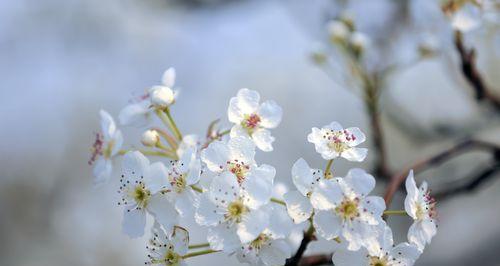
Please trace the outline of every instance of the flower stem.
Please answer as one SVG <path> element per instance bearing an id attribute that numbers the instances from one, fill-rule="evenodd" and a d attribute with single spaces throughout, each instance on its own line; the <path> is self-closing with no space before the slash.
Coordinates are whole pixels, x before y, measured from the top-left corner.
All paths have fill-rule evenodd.
<path id="1" fill-rule="evenodd" d="M 205 250 L 194 252 L 192 252 L 187 254 L 182 257 L 184 259 L 188 258 L 193 257 L 209 254 L 217 252 L 220 252 L 216 250 L 207 249 L 209 250 Z"/>
<path id="2" fill-rule="evenodd" d="M 151 129 L 158 131 L 157 132 L 169 143 L 170 147 L 171 146 L 173 150 L 177 150 L 178 146 L 178 145 L 174 137 L 169 134 L 169 133 L 165 131 L 160 128 L 155 127 Z"/>
<path id="3" fill-rule="evenodd" d="M 178 130 L 172 123 L 173 120 L 170 115 L 169 111 L 167 112 L 168 109 L 163 110 L 159 109 L 158 108 L 155 112 L 157 115 L 168 128 L 176 137 L 178 140 L 182 140 L 182 136 L 177 134 Z"/>
<path id="4" fill-rule="evenodd" d="M 136 150 L 138 151 L 145 155 L 154 156 L 169 157 L 167 158 L 175 159 L 176 157 L 175 155 L 163 151 L 159 151 L 141 150 Z M 128 152 L 133 150 L 120 150 L 118 153 L 121 155 L 125 155 Z"/>
<path id="5" fill-rule="evenodd" d="M 281 205 L 286 206 L 286 203 L 283 201 L 276 198 L 271 198 L 270 201 Z"/>
<path id="6" fill-rule="evenodd" d="M 386 215 L 407 215 L 406 211 L 404 210 L 387 210 L 386 212 L 385 210 L 383 214 Z"/>
<path id="7" fill-rule="evenodd" d="M 190 249 L 194 249 L 208 247 L 210 246 L 209 243 L 204 243 L 200 244 L 196 244 L 190 245 L 189 246 L 188 248 Z"/>
<path id="8" fill-rule="evenodd" d="M 171 115 L 169 108 L 167 107 L 164 111 L 166 114 L 172 126 L 173 130 L 173 132 L 180 141 L 182 140 L 182 135 L 175 122 L 172 116 Z"/>

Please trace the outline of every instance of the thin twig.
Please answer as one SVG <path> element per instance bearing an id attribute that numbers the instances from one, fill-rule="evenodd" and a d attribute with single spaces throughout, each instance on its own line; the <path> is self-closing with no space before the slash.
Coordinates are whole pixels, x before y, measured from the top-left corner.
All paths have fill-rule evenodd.
<path id="1" fill-rule="evenodd" d="M 467 139 L 454 146 L 435 155 L 431 157 L 422 160 L 414 164 L 400 172 L 392 177 L 391 181 L 387 187 L 384 197 L 387 206 L 389 206 L 392 199 L 395 193 L 401 185 L 407 176 L 408 172 L 413 169 L 415 173 L 421 172 L 433 167 L 437 166 L 457 156 L 469 151 L 478 150 L 482 150 L 489 151 L 495 153 L 500 152 L 500 147 L 495 144 L 477 140 Z"/>
<path id="2" fill-rule="evenodd" d="M 312 241 L 317 239 L 314 235 L 314 228 L 311 221 L 311 224 L 307 232 L 304 232 L 304 236 L 298 249 L 294 256 L 288 259 L 287 260 L 285 266 L 298 266 L 306 249 L 307 249 L 308 244 Z"/>
<path id="3" fill-rule="evenodd" d="M 460 56 L 462 73 L 474 90 L 477 101 L 486 101 L 492 104 L 496 109 L 500 111 L 500 98 L 493 94 L 491 89 L 488 88 L 485 82 L 477 68 L 476 63 L 476 53 L 474 49 L 467 49 L 463 42 L 463 34 L 459 31 L 455 31 L 455 45 L 456 49 Z"/>
<path id="4" fill-rule="evenodd" d="M 332 259 L 332 255 L 334 254 L 315 254 L 317 255 L 312 255 L 303 257 L 300 261 L 298 265 L 301 266 L 314 266 L 325 265 L 329 265 L 333 264 Z"/>

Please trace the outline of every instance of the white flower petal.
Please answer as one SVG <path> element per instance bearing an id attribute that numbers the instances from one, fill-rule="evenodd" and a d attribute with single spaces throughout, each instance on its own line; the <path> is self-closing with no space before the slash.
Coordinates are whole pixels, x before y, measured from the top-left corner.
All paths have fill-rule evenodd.
<path id="1" fill-rule="evenodd" d="M 242 189 L 243 189 L 242 194 L 244 199 L 245 205 L 251 208 L 255 209 L 267 203 L 268 203 L 273 191 L 273 181 L 276 171 L 273 166 L 263 165 L 256 169 L 251 170 L 241 185 Z"/>
<path id="2" fill-rule="evenodd" d="M 114 121 L 112 117 L 109 113 L 104 110 L 100 110 L 101 124 L 101 130 L 103 134 L 104 138 L 105 141 L 109 141 L 114 135 L 116 130 L 117 129 Z"/>
<path id="3" fill-rule="evenodd" d="M 313 219 L 313 223 L 315 228 L 319 235 L 327 240 L 331 240 L 339 236 L 341 228 L 342 222 L 341 218 L 332 211 L 319 211 L 314 214 Z"/>
<path id="4" fill-rule="evenodd" d="M 409 266 L 413 265 L 413 264 L 419 257 L 421 253 L 415 245 L 413 245 L 409 244 L 405 242 L 399 244 L 392 249 L 390 253 L 393 257 L 402 262 L 400 265 Z"/>
<path id="5" fill-rule="evenodd" d="M 238 124 L 240 124 L 244 118 L 244 116 L 246 113 L 240 108 L 239 103 L 239 99 L 236 97 L 234 97 L 230 99 L 230 101 L 229 106 L 227 111 L 228 113 L 228 120 L 233 123 Z"/>
<path id="6" fill-rule="evenodd" d="M 310 199 L 312 205 L 315 209 L 322 210 L 334 209 L 338 204 L 342 201 L 343 197 L 342 191 L 336 179 L 332 179 L 328 180 L 321 180 L 318 185 L 312 193 Z"/>
<path id="7" fill-rule="evenodd" d="M 341 124 L 335 121 L 332 122 L 328 125 L 324 126 L 324 128 L 336 131 L 340 131 L 344 129 L 343 128 Z"/>
<path id="8" fill-rule="evenodd" d="M 405 185 L 407 193 L 407 195 L 404 202 L 405 206 L 405 210 L 409 216 L 413 218 L 413 219 L 417 219 L 416 211 L 416 203 L 418 199 L 418 195 L 419 193 L 414 178 L 413 171 L 412 169 L 409 173 L 408 177 L 406 178 Z"/>
<path id="9" fill-rule="evenodd" d="M 288 213 L 292 219 L 296 224 L 301 223 L 307 220 L 312 215 L 313 209 L 312 205 L 310 203 L 308 198 L 303 195 L 298 191 L 290 191 L 283 195 L 285 203 L 286 201 L 287 209 Z"/>
<path id="10" fill-rule="evenodd" d="M 263 128 L 259 128 L 253 132 L 252 136 L 251 136 L 256 146 L 261 150 L 265 152 L 268 152 L 273 151 L 272 143 L 276 140 L 275 139 L 271 134 L 269 130 Z"/>
<path id="11" fill-rule="evenodd" d="M 284 265 L 287 258 L 291 257 L 291 248 L 289 244 L 285 240 L 279 239 L 280 240 L 275 240 L 271 242 L 267 247 L 262 248 L 259 254 L 261 259 L 264 264 L 269 266 L 280 265 Z"/>
<path id="12" fill-rule="evenodd" d="M 296 161 L 292 167 L 292 180 L 298 190 L 305 196 L 311 192 L 312 192 L 313 186 L 315 182 L 313 178 L 313 173 L 310 168 L 306 161 L 302 157 Z"/>
<path id="13" fill-rule="evenodd" d="M 384 199 L 378 196 L 368 196 L 363 199 L 362 207 L 372 216 L 376 218 L 381 218 L 386 207 Z"/>
<path id="14" fill-rule="evenodd" d="M 369 225 L 363 222 L 358 219 L 354 219 L 354 220 L 348 223 L 344 223 L 342 230 L 342 234 L 349 243 L 347 249 L 354 251 L 359 249 L 363 246 L 367 246 L 371 241 L 378 236 L 377 229 L 376 231 L 377 226 Z"/>
<path id="15" fill-rule="evenodd" d="M 159 162 L 155 162 L 148 167 L 145 174 L 145 181 L 147 185 L 148 188 L 152 194 L 156 194 L 159 190 L 170 188 L 171 186 L 168 182 L 168 177 L 167 170 L 163 163 Z"/>
<path id="16" fill-rule="evenodd" d="M 218 224 L 224 219 L 223 215 L 217 207 L 210 199 L 208 195 L 203 194 L 200 199 L 198 208 L 195 215 L 195 219 L 198 224 L 204 226 L 214 226 Z"/>
<path id="17" fill-rule="evenodd" d="M 269 232 L 273 238 L 285 238 L 289 236 L 294 226 L 293 222 L 288 214 L 287 215 L 286 207 L 282 206 L 273 206 L 272 213 L 272 218 L 271 216 L 269 227 L 267 228 Z"/>
<path id="18" fill-rule="evenodd" d="M 168 200 L 166 196 L 161 194 L 162 193 L 157 193 L 150 198 L 147 208 L 155 218 L 165 229 L 169 231 L 173 226 L 177 224 L 179 219 L 179 215 L 172 203 Z"/>
<path id="19" fill-rule="evenodd" d="M 115 156 L 120 150 L 123 144 L 123 136 L 121 131 L 120 130 L 116 130 L 114 135 L 113 138 L 113 144 L 111 152 L 111 156 Z"/>
<path id="20" fill-rule="evenodd" d="M 179 158 L 183 158 L 182 157 L 185 151 L 191 148 L 194 149 L 196 149 L 199 144 L 199 139 L 197 135 L 193 134 L 191 134 L 183 136 L 182 140 L 178 147 L 176 152 Z"/>
<path id="21" fill-rule="evenodd" d="M 122 173 L 124 177 L 132 183 L 136 181 L 141 180 L 147 170 L 149 166 L 149 161 L 141 152 L 137 151 L 130 151 L 125 154 L 122 161 Z"/>
<path id="22" fill-rule="evenodd" d="M 238 104 L 239 109 L 245 114 L 252 114 L 257 112 L 259 106 L 260 96 L 258 92 L 244 88 L 239 90 L 237 94 Z"/>
<path id="23" fill-rule="evenodd" d="M 242 222 L 238 223 L 237 228 L 237 233 L 242 243 L 247 243 L 256 239 L 259 235 L 269 224 L 270 213 L 268 208 L 263 208 L 251 211 L 244 216 Z"/>
<path id="24" fill-rule="evenodd" d="M 266 128 L 274 128 L 278 126 L 281 121 L 282 115 L 282 108 L 274 101 L 270 100 L 262 103 L 263 104 L 259 107 L 258 114 L 261 119 L 260 125 Z"/>
<path id="25" fill-rule="evenodd" d="M 344 158 L 350 161 L 360 162 L 364 160 L 366 158 L 368 151 L 368 149 L 364 148 L 351 148 L 342 152 L 341 155 Z"/>
<path id="26" fill-rule="evenodd" d="M 215 177 L 210 186 L 210 197 L 213 203 L 219 206 L 228 206 L 228 204 L 236 200 L 240 195 L 240 188 L 237 180 L 231 173 L 227 172 L 222 172 L 219 176 Z"/>
<path id="27" fill-rule="evenodd" d="M 175 207 L 182 217 L 191 216 L 199 203 L 197 200 L 197 194 L 189 187 L 187 187 L 182 193 L 178 194 L 177 195 L 175 202 Z"/>
<path id="28" fill-rule="evenodd" d="M 351 127 L 346 129 L 345 129 L 348 133 L 353 135 L 355 138 L 354 140 L 348 141 L 348 143 L 351 147 L 359 145 L 361 143 L 365 142 L 366 138 L 365 134 L 357 127 Z"/>
<path id="29" fill-rule="evenodd" d="M 146 211 L 132 208 L 130 209 L 125 209 L 122 224 L 122 232 L 126 234 L 132 238 L 136 238 L 144 235 L 144 230 L 146 222 Z"/>
<path id="30" fill-rule="evenodd" d="M 112 172 L 112 162 L 111 160 L 107 160 L 102 157 L 100 157 L 96 162 L 94 167 L 93 169 L 94 181 L 94 185 L 98 185 L 102 184 L 106 182 L 110 179 Z"/>
<path id="31" fill-rule="evenodd" d="M 345 178 L 343 179 L 345 184 L 354 192 L 358 195 L 365 196 L 371 192 L 375 186 L 375 178 L 363 170 L 358 168 L 355 168 L 350 170 Z"/>
<path id="32" fill-rule="evenodd" d="M 207 241 L 209 242 L 210 246 L 213 250 L 222 250 L 224 253 L 229 254 L 235 251 L 240 247 L 241 243 L 235 230 L 234 227 L 230 227 L 225 224 L 221 224 L 217 226 L 209 228 L 207 235 Z"/>
<path id="33" fill-rule="evenodd" d="M 238 137 L 232 138 L 228 141 L 228 146 L 231 160 L 238 160 L 247 164 L 253 164 L 255 155 L 255 145 L 250 138 L 241 136 L 242 137 Z"/>
<path id="34" fill-rule="evenodd" d="M 227 145 L 220 141 L 213 141 L 207 148 L 202 151 L 201 156 L 202 160 L 212 172 L 221 172 L 225 167 L 229 158 L 230 154 L 229 149 Z"/>
<path id="35" fill-rule="evenodd" d="M 150 112 L 149 108 L 150 102 L 149 100 L 143 100 L 142 102 L 130 104 L 124 107 L 120 112 L 118 118 L 121 125 L 128 126 L 135 126 L 139 127 L 145 125 L 149 117 L 149 112 Z"/>
<path id="36" fill-rule="evenodd" d="M 188 250 L 189 240 L 189 234 L 187 230 L 183 228 L 178 226 L 174 226 L 170 241 L 171 240 L 172 245 L 173 244 L 175 252 L 181 256 L 186 254 Z"/>
<path id="37" fill-rule="evenodd" d="M 176 72 L 174 68 L 170 67 L 163 73 L 162 78 L 161 80 L 163 85 L 167 87 L 173 88 L 175 84 Z"/>
<path id="38" fill-rule="evenodd" d="M 416 245 L 421 252 L 425 247 L 426 244 L 430 244 L 432 237 L 436 234 L 437 230 L 435 223 L 428 220 L 423 220 L 421 221 L 415 221 L 410 227 L 408 233 L 408 239 L 410 243 Z"/>

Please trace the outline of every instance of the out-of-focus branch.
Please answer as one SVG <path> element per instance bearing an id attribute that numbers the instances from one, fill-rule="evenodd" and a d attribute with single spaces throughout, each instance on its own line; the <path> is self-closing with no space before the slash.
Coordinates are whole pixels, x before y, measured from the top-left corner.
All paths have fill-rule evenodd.
<path id="1" fill-rule="evenodd" d="M 478 150 L 482 150 L 486 151 L 491 152 L 495 155 L 500 153 L 500 146 L 492 143 L 477 140 L 470 139 L 463 141 L 458 144 L 431 157 L 422 160 L 414 164 L 400 172 L 392 177 L 391 181 L 388 185 L 384 196 L 385 202 L 388 207 L 395 193 L 400 187 L 406 178 L 409 171 L 413 169 L 415 173 L 421 172 L 441 164 L 457 156 L 470 151 Z"/>
<path id="2" fill-rule="evenodd" d="M 463 193 L 467 193 L 475 191 L 480 185 L 496 176 L 500 171 L 500 162 L 497 161 L 493 164 L 480 172 L 469 181 L 460 186 L 454 187 L 448 190 L 440 192 L 434 194 L 434 197 L 441 200 L 449 197 Z"/>
<path id="3" fill-rule="evenodd" d="M 475 94 L 475 98 L 479 101 L 486 101 L 493 105 L 500 112 L 500 98 L 493 94 L 490 89 L 486 85 L 484 80 L 478 70 L 476 64 L 476 53 L 474 49 L 467 49 L 463 42 L 463 34 L 459 31 L 455 31 L 455 46 L 460 56 L 462 73 L 473 89 Z"/>
<path id="4" fill-rule="evenodd" d="M 331 265 L 333 264 L 332 259 L 332 254 L 319 254 L 315 255 L 312 255 L 303 257 L 300 261 L 298 265 L 301 266 L 312 266 L 327 265 Z"/>

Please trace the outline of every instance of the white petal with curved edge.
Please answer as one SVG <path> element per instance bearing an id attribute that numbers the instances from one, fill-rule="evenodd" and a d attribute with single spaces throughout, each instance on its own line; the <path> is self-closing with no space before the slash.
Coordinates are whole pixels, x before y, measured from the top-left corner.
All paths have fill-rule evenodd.
<path id="1" fill-rule="evenodd" d="M 251 211 L 244 216 L 242 221 L 237 226 L 237 233 L 242 243 L 247 243 L 256 239 L 259 235 L 269 224 L 270 213 L 268 208 L 262 208 L 260 209 Z"/>
<path id="2" fill-rule="evenodd" d="M 207 235 L 207 241 L 209 242 L 211 249 L 216 250 L 222 250 L 224 253 L 229 254 L 237 250 L 241 245 L 240 239 L 239 239 L 234 227 L 230 227 L 223 223 L 214 227 L 209 228 Z"/>
<path id="3" fill-rule="evenodd" d="M 425 247 L 426 244 L 430 244 L 432 238 L 436 233 L 436 225 L 428 220 L 423 220 L 421 221 L 416 221 L 410 226 L 407 237 L 410 243 L 416 245 L 421 252 Z"/>
<path id="4" fill-rule="evenodd" d="M 280 265 L 284 265 L 287 258 L 291 257 L 291 248 L 289 244 L 285 241 L 280 239 L 281 240 L 276 240 L 272 241 L 269 245 L 261 249 L 260 254 L 261 259 L 264 264 L 269 266 Z"/>
<path id="5" fill-rule="evenodd" d="M 364 160 L 366 158 L 368 151 L 368 149 L 364 148 L 351 148 L 342 152 L 341 155 L 344 158 L 350 161 L 360 162 Z"/>
<path id="6" fill-rule="evenodd" d="M 328 125 L 324 126 L 323 128 L 332 130 L 336 131 L 340 131 L 344 129 L 343 128 L 341 124 L 335 121 L 332 122 Z"/>
<path id="7" fill-rule="evenodd" d="M 363 222 L 358 219 L 355 219 L 349 223 L 344 223 L 342 230 L 342 234 L 348 241 L 348 245 L 347 249 L 352 250 L 357 250 L 366 245 L 375 238 L 377 237 L 378 233 L 376 229 L 377 226 L 367 224 Z"/>
<path id="8" fill-rule="evenodd" d="M 179 158 L 181 158 L 184 154 L 185 151 L 191 148 L 194 149 L 196 149 L 199 144 L 198 137 L 198 136 L 194 134 L 191 134 L 183 136 L 182 140 L 178 147 L 176 152 Z"/>
<path id="9" fill-rule="evenodd" d="M 365 196 L 371 192 L 375 186 L 375 178 L 363 170 L 358 168 L 350 169 L 347 176 L 343 179 L 348 188 L 358 195 Z"/>
<path id="10" fill-rule="evenodd" d="M 241 186 L 243 190 L 242 193 L 244 199 L 245 205 L 251 208 L 255 209 L 267 203 L 268 203 L 273 191 L 273 180 L 276 172 L 274 168 L 270 166 L 259 167 L 261 168 L 254 169 L 247 175 Z"/>
<path id="11" fill-rule="evenodd" d="M 149 161 L 141 152 L 137 151 L 130 151 L 125 154 L 122 161 L 122 173 L 126 179 L 130 181 L 131 183 L 136 181 L 141 180 L 147 170 L 146 170 L 149 166 Z"/>
<path id="12" fill-rule="evenodd" d="M 310 199 L 312 206 L 316 209 L 323 210 L 334 209 L 342 201 L 343 197 L 342 191 L 339 184 L 337 183 L 336 179 L 332 179 L 328 180 L 321 180 L 312 193 Z"/>
<path id="13" fill-rule="evenodd" d="M 259 107 L 258 114 L 261 119 L 260 125 L 263 127 L 268 128 L 274 128 L 278 126 L 281 121 L 282 117 L 282 108 L 274 101 L 270 100 L 262 103 L 263 104 Z"/>
<path id="14" fill-rule="evenodd" d="M 261 150 L 265 152 L 268 152 L 273 151 L 272 143 L 276 140 L 275 139 L 271 134 L 269 130 L 263 128 L 259 128 L 253 132 L 252 136 L 251 136 L 256 146 Z"/>
<path id="15" fill-rule="evenodd" d="M 121 125 L 128 126 L 135 126 L 139 127 L 145 125 L 149 117 L 149 108 L 150 102 L 145 100 L 143 101 L 125 106 L 120 112 L 118 118 Z"/>
<path id="16" fill-rule="evenodd" d="M 413 218 L 413 219 L 417 219 L 416 212 L 416 203 L 418 199 L 418 189 L 415 182 L 413 174 L 413 170 L 412 169 L 409 173 L 408 177 L 406 178 L 405 185 L 407 193 L 407 195 L 405 198 L 404 204 L 405 206 L 405 210 L 409 216 Z"/>
<path id="17" fill-rule="evenodd" d="M 159 193 L 152 196 L 147 206 L 147 208 L 155 218 L 168 232 L 172 227 L 177 224 L 179 219 L 179 215 L 172 203 L 168 200 L 166 196 Z"/>
<path id="18" fill-rule="evenodd" d="M 187 185 L 193 185 L 199 182 L 201 174 L 201 163 L 199 159 L 195 159 L 195 161 L 194 159 L 189 167 L 191 167 L 190 168 L 186 177 L 186 181 Z"/>
<path id="19" fill-rule="evenodd" d="M 319 235 L 327 240 L 331 240 L 339 236 L 342 224 L 341 218 L 331 211 L 318 211 L 313 217 L 313 224 Z"/>
<path id="20" fill-rule="evenodd" d="M 384 199 L 378 196 L 368 196 L 363 199 L 362 206 L 366 211 L 369 215 L 378 220 L 382 218 L 381 217 L 386 207 Z M 371 224 L 378 224 L 378 222 L 374 223 Z"/>
<path id="21" fill-rule="evenodd" d="M 162 78 L 161 80 L 163 85 L 169 87 L 169 88 L 173 88 L 175 83 L 176 73 L 175 69 L 171 67 L 170 67 L 163 73 Z"/>
<path id="22" fill-rule="evenodd" d="M 313 175 L 311 171 L 311 169 L 307 163 L 303 158 L 299 158 L 294 164 L 292 167 L 292 180 L 298 190 L 305 196 L 310 192 L 312 191 L 313 187 L 314 180 L 313 179 Z"/>
<path id="23" fill-rule="evenodd" d="M 244 116 L 246 113 L 240 108 L 239 103 L 239 99 L 236 97 L 232 97 L 230 100 L 229 106 L 227 111 L 228 113 L 228 120 L 233 123 L 238 124 L 240 124 L 244 118 Z"/>
<path id="24" fill-rule="evenodd" d="M 177 195 L 175 202 L 175 207 L 176 209 L 182 217 L 190 217 L 193 215 L 196 208 L 199 203 L 197 198 L 197 194 L 189 187 L 187 187 L 182 193 L 178 194 Z"/>
<path id="25" fill-rule="evenodd" d="M 357 127 L 351 127 L 346 129 L 345 130 L 349 133 L 347 134 L 352 134 L 355 138 L 355 140 L 348 141 L 348 143 L 351 147 L 356 146 L 366 141 L 366 137 L 364 133 Z"/>
<path id="26" fill-rule="evenodd" d="M 171 186 L 168 181 L 168 177 L 167 170 L 165 166 L 162 162 L 155 162 L 148 167 L 144 176 L 145 176 L 145 181 L 148 188 L 152 194 L 156 194 L 159 191 L 163 189 L 171 188 Z"/>
<path id="27" fill-rule="evenodd" d="M 116 130 L 114 135 L 113 136 L 113 144 L 111 152 L 111 156 L 115 156 L 120 150 L 123 144 L 123 136 L 121 131 L 120 130 Z"/>
<path id="28" fill-rule="evenodd" d="M 114 121 L 111 115 L 106 111 L 101 109 L 100 111 L 101 125 L 101 130 L 103 134 L 104 138 L 104 140 L 109 141 L 115 133 L 116 129 L 116 126 Z"/>
<path id="29" fill-rule="evenodd" d="M 401 261 L 400 265 L 409 266 L 413 265 L 414 262 L 418 259 L 421 254 L 421 253 L 415 245 L 409 244 L 405 242 L 399 244 L 393 248 L 390 252 L 391 255 L 395 258 Z"/>
<path id="30" fill-rule="evenodd" d="M 237 94 L 238 104 L 239 109 L 245 114 L 252 114 L 257 112 L 259 106 L 260 96 L 258 92 L 253 90 L 250 90 L 246 88 L 244 88 L 239 90 Z"/>
<path id="31" fill-rule="evenodd" d="M 290 216 L 288 216 L 285 206 L 278 206 L 274 205 L 276 206 L 272 206 L 272 216 L 270 220 L 269 227 L 267 228 L 273 238 L 285 238 L 289 236 L 294 226 L 294 224 Z"/>
<path id="32" fill-rule="evenodd" d="M 187 149 L 186 149 L 183 154 L 179 159 L 176 164 L 175 163 L 177 169 L 180 173 L 184 173 L 188 172 L 192 163 L 194 163 L 194 162 L 196 158 L 196 152 L 195 148 L 191 148 L 191 147 Z"/>
<path id="33" fill-rule="evenodd" d="M 224 207 L 228 206 L 228 204 L 236 200 L 240 195 L 240 187 L 237 180 L 231 173 L 227 172 L 222 172 L 219 176 L 215 177 L 210 186 L 210 198 L 212 202 L 219 206 Z"/>
<path id="34" fill-rule="evenodd" d="M 196 212 L 195 217 L 196 222 L 200 225 L 205 226 L 214 226 L 224 219 L 222 212 L 217 207 L 209 198 L 207 194 L 203 194 L 199 201 L 199 205 Z"/>
<path id="35" fill-rule="evenodd" d="M 229 149 L 227 145 L 220 141 L 214 141 L 205 149 L 201 152 L 201 156 L 202 160 L 212 172 L 221 172 L 225 167 L 229 158 L 230 154 Z"/>
<path id="36" fill-rule="evenodd" d="M 174 226 L 174 228 L 171 237 L 171 242 L 174 246 L 174 248 L 175 252 L 182 256 L 186 254 L 188 250 L 189 240 L 189 234 L 187 230 L 179 226 Z"/>
<path id="37" fill-rule="evenodd" d="M 308 142 L 315 144 L 316 151 L 318 152 L 318 145 L 319 145 L 324 142 L 322 130 L 318 128 L 314 127 L 313 127 L 311 132 L 307 137 Z"/>
<path id="38" fill-rule="evenodd" d="M 97 160 L 93 169 L 94 181 L 94 185 L 98 185 L 102 184 L 106 182 L 110 179 L 112 172 L 112 162 L 111 160 L 107 160 L 101 157 Z"/>
<path id="39" fill-rule="evenodd" d="M 146 214 L 145 210 L 129 209 L 125 209 L 122 224 L 122 232 L 126 234 L 132 238 L 136 238 L 144 235 L 144 230 L 146 222 Z"/>
<path id="40" fill-rule="evenodd" d="M 228 141 L 228 146 L 230 155 L 230 159 L 234 160 L 236 159 L 242 161 L 246 164 L 250 164 L 254 163 L 255 151 L 255 145 L 249 137 L 240 136 L 232 138 Z"/>
<path id="41" fill-rule="evenodd" d="M 307 220 L 312 214 L 313 208 L 308 198 L 303 195 L 298 191 L 290 191 L 283 195 L 285 202 L 287 206 L 287 211 L 292 219 L 296 224 L 301 223 Z"/>

